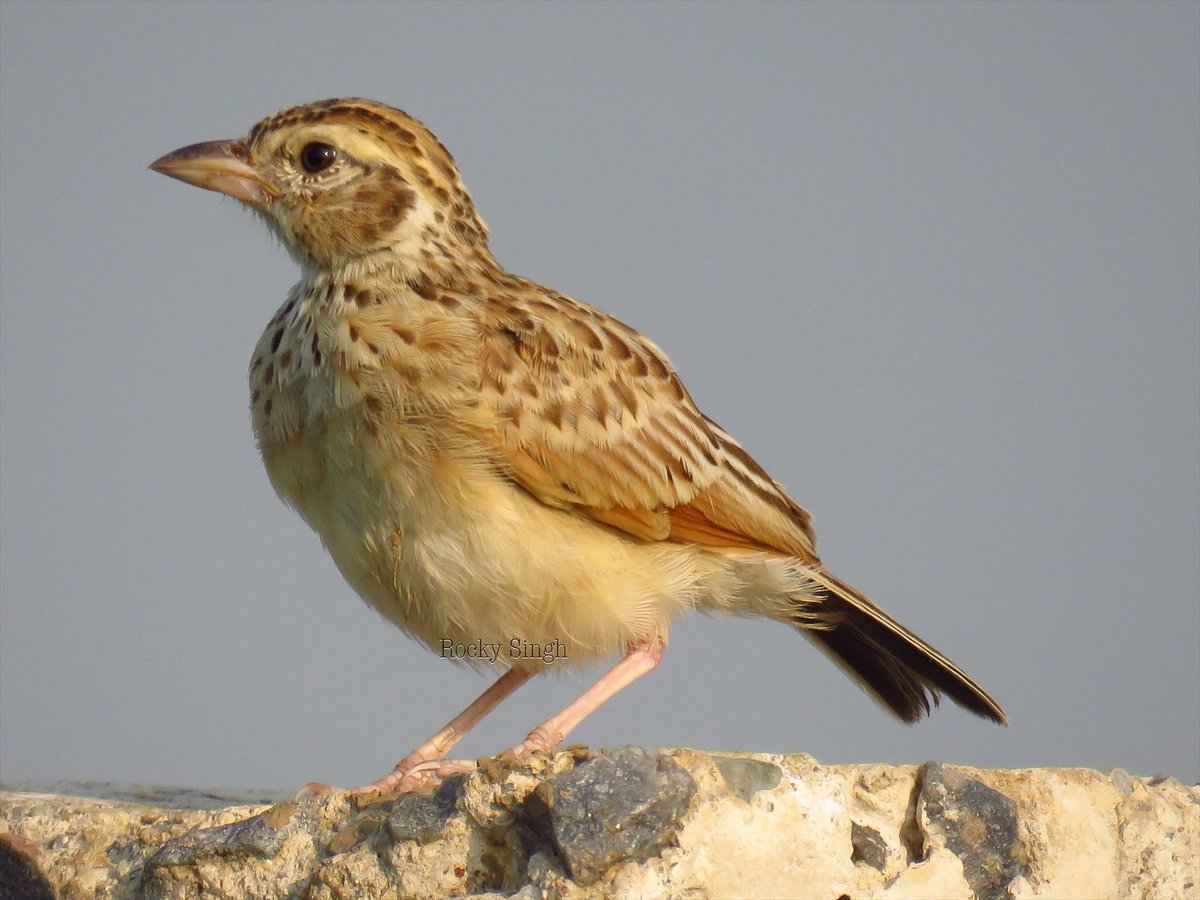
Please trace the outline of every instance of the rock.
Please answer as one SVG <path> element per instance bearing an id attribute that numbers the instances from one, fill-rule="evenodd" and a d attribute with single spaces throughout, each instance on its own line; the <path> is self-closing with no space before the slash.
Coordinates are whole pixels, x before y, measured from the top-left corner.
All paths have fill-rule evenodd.
<path id="1" fill-rule="evenodd" d="M 851 842 L 852 850 L 851 861 L 856 863 L 861 862 L 871 866 L 881 872 L 886 871 L 887 851 L 886 842 L 881 834 L 875 829 L 856 822 L 851 822 Z"/>
<path id="2" fill-rule="evenodd" d="M 744 801 L 750 803 L 757 792 L 776 788 L 783 775 L 782 770 L 775 764 L 753 759 L 718 755 L 713 757 L 713 761 L 729 789 Z"/>
<path id="3" fill-rule="evenodd" d="M 964 877 L 977 900 L 1012 900 L 1010 885 L 1020 872 L 1017 809 L 1013 800 L 959 770 L 929 762 L 918 774 L 917 810 L 925 835 L 936 835 L 935 843 L 951 851 L 962 863 Z"/>
<path id="4" fill-rule="evenodd" d="M 207 792 L 111 787 L 112 799 L 0 790 L 0 899 L 33 897 L 88 898 L 351 898 L 447 896 L 596 898 L 610 896 L 677 896 L 1057 898 L 1067 896 L 1200 897 L 1200 790 L 1171 779 L 1078 769 L 982 770 L 932 763 L 921 766 L 821 766 L 805 755 L 706 754 L 695 750 L 651 751 L 633 748 L 596 752 L 575 748 L 521 765 L 503 759 L 487 760 L 473 774 L 451 778 L 430 793 L 370 799 L 342 794 L 265 803 L 210 807 L 218 796 Z"/>
<path id="5" fill-rule="evenodd" d="M 36 845 L 10 834 L 0 834 L 0 900 L 54 900 L 53 887 L 41 872 L 37 863 L 38 849 Z"/>
<path id="6" fill-rule="evenodd" d="M 586 761 L 541 783 L 530 795 L 525 806 L 537 833 L 549 839 L 571 878 L 583 885 L 595 884 L 609 869 L 626 860 L 644 860 L 657 855 L 675 839 L 679 817 L 686 811 L 697 789 L 690 775 L 665 754 L 656 755 L 637 747 L 628 747 Z"/>

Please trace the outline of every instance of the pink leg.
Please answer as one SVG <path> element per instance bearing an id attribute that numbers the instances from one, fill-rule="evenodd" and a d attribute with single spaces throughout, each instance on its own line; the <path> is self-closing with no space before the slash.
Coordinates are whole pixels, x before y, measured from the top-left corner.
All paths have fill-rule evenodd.
<path id="1" fill-rule="evenodd" d="M 575 729 L 584 719 L 622 689 L 657 667 L 661 660 L 665 646 L 661 637 L 631 647 L 625 657 L 566 708 L 529 733 L 526 739 L 510 751 L 518 758 L 524 758 L 536 752 L 552 753 L 569 733 Z"/>
<path id="2" fill-rule="evenodd" d="M 455 771 L 466 771 L 474 765 L 466 763 L 443 763 L 444 757 L 469 731 L 502 701 L 532 677 L 533 672 L 510 669 L 473 702 L 432 737 L 396 764 L 392 772 L 369 785 L 352 789 L 356 793 L 367 792 L 396 793 L 412 789 L 426 781 L 434 781 Z M 301 793 L 327 794 L 335 789 L 323 784 L 311 783 L 302 788 Z"/>
<path id="3" fill-rule="evenodd" d="M 480 721 L 501 702 L 532 677 L 533 671 L 510 669 L 473 702 L 432 737 L 396 764 L 392 772 L 369 785 L 356 790 L 390 793 L 416 786 L 404 784 L 405 777 L 419 768 L 422 775 L 432 775 L 435 779 L 451 773 L 441 771 L 442 767 L 427 764 L 440 763 L 454 746 Z M 447 768 L 461 771 L 470 766 L 453 764 Z"/>

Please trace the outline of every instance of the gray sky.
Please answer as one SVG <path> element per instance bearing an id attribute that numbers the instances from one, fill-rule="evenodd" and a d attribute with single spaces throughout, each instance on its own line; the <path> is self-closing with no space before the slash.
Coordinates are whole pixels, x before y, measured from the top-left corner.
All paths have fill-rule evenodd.
<path id="1" fill-rule="evenodd" d="M 241 135 L 259 118 L 294 103 L 354 93 L 394 104 L 427 122 L 454 154 L 507 267 L 617 314 L 666 348 L 701 407 L 729 430 L 813 513 L 825 562 L 966 668 L 1004 704 L 1014 724 L 1003 730 L 947 706 L 915 728 L 894 722 L 793 631 L 769 622 L 688 618 L 676 627 L 662 668 L 598 712 L 575 735 L 583 743 L 809 752 L 823 762 L 938 760 L 991 767 L 1090 766 L 1200 779 L 1200 321 L 1200 4 L 380 5 L 5 3 L 0 5 L 0 777 L 102 779 L 291 790 L 312 779 L 352 785 L 378 776 L 485 687 L 485 680 L 433 656 L 378 619 L 343 582 L 313 534 L 273 496 L 249 434 L 246 370 L 257 337 L 297 275 L 285 252 L 233 202 L 146 171 L 154 157 L 190 142 Z M 569 676 L 532 682 L 466 741 L 464 755 L 498 753 L 586 685 Z"/>

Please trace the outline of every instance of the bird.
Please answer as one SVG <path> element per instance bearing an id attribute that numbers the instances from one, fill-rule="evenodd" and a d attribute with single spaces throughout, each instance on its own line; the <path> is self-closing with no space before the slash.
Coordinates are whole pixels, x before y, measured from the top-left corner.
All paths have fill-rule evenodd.
<path id="1" fill-rule="evenodd" d="M 373 100 L 343 97 L 293 106 L 261 120 L 240 138 L 193 144 L 164 155 L 149 166 L 158 173 L 237 199 L 263 219 L 298 263 L 302 274 L 258 339 L 249 369 L 251 422 L 274 491 L 315 531 L 348 584 L 377 612 L 438 655 L 503 673 L 482 695 L 378 780 L 353 790 L 392 793 L 416 790 L 476 764 L 447 757 L 468 730 L 531 677 L 549 668 L 617 658 L 617 662 L 580 696 L 508 751 L 517 760 L 554 751 L 581 721 L 618 691 L 659 666 L 673 621 L 688 612 L 766 617 L 797 629 L 887 710 L 908 724 L 927 716 L 942 694 L 983 719 L 1008 724 L 1001 706 L 962 669 L 824 566 L 818 556 L 810 516 L 720 425 L 700 411 L 669 359 L 650 339 L 603 311 L 505 269 L 489 250 L 489 234 L 448 150 L 424 124 L 401 110 Z"/>

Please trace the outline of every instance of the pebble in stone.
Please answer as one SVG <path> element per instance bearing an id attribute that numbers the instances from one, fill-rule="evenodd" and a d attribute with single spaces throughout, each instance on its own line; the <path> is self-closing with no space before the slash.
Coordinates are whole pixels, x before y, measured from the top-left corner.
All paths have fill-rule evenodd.
<path id="1" fill-rule="evenodd" d="M 946 847 L 961 860 L 965 877 L 977 900 L 1009 900 L 1012 895 L 1008 886 L 1021 872 L 1017 809 L 1013 800 L 996 790 L 954 768 L 931 762 L 922 767 L 918 808 L 924 811 L 926 831 L 940 833 Z"/>
<path id="2" fill-rule="evenodd" d="M 36 845 L 11 835 L 0 833 L 0 900 L 55 900 L 53 887 L 43 874 L 35 861 Z"/>
<path id="3" fill-rule="evenodd" d="M 852 850 L 851 860 L 856 863 L 861 862 L 874 868 L 881 873 L 886 871 L 888 850 L 886 842 L 877 829 L 856 822 L 852 822 L 851 836 Z"/>
<path id="4" fill-rule="evenodd" d="M 387 828 L 392 839 L 398 842 L 409 840 L 422 844 L 430 843 L 438 839 L 444 831 L 447 823 L 457 814 L 456 801 L 462 790 L 463 776 L 456 776 L 441 783 L 432 794 L 402 794 L 394 799 L 387 817 Z"/>
<path id="5" fill-rule="evenodd" d="M 596 883 L 610 867 L 628 859 L 651 859 L 673 842 L 679 822 L 698 789 L 691 775 L 664 754 L 655 754 L 638 747 L 627 747 L 600 755 L 539 785 L 526 802 L 526 813 L 534 830 L 552 843 L 571 877 L 583 885 Z"/>
<path id="6" fill-rule="evenodd" d="M 733 794 L 749 804 L 755 793 L 776 788 L 782 777 L 782 771 L 777 765 L 759 760 L 714 755 L 712 759 Z"/>

